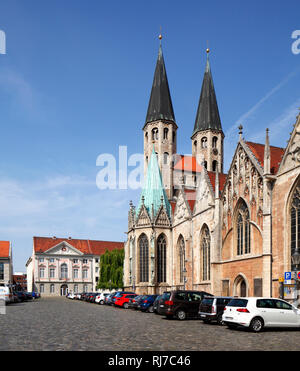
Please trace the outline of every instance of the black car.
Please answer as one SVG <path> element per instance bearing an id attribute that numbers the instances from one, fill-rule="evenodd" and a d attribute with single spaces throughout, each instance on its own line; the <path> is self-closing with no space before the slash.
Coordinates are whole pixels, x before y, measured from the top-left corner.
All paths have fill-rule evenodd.
<path id="1" fill-rule="evenodd" d="M 155 299 L 155 300 L 153 304 L 153 312 L 156 314 L 158 314 L 158 310 L 159 302 L 162 297 L 162 295 L 161 295 L 159 296 Z"/>
<path id="2" fill-rule="evenodd" d="M 158 308 L 158 313 L 166 316 L 170 318 L 174 317 L 180 320 L 184 320 L 187 318 L 199 318 L 198 311 L 199 313 L 199 306 L 204 296 L 212 296 L 211 294 L 203 291 L 181 290 L 177 290 L 175 291 L 165 292 L 162 297 L 159 301 Z"/>
<path id="3" fill-rule="evenodd" d="M 139 309 L 139 306 L 142 301 L 143 300 L 148 296 L 146 295 L 141 295 L 136 297 L 132 300 L 132 302 L 130 308 L 135 309 Z"/>
<path id="4" fill-rule="evenodd" d="M 17 295 L 19 302 L 23 302 L 28 299 L 27 298 L 27 297 L 24 292 L 20 291 L 15 291 L 17 292 L 13 292 Z"/>
<path id="5" fill-rule="evenodd" d="M 129 309 L 132 309 L 137 305 L 135 304 L 138 299 L 142 297 L 142 295 L 139 295 L 133 298 L 129 299 L 128 306 Z"/>
<path id="6" fill-rule="evenodd" d="M 199 306 L 199 316 L 204 322 L 208 323 L 214 321 L 215 321 L 219 324 L 222 324 L 222 317 L 224 310 L 224 309 L 229 302 L 229 301 L 233 299 L 232 297 L 213 296 L 215 297 L 204 297 L 202 301 Z"/>

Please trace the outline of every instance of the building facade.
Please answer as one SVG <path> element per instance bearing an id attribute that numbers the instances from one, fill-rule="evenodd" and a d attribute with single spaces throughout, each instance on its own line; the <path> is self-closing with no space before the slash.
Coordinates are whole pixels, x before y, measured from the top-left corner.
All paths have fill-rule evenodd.
<path id="1" fill-rule="evenodd" d="M 267 128 L 264 143 L 253 143 L 243 138 L 243 127 L 239 127 L 237 146 L 227 174 L 224 173 L 224 137 L 211 71 L 208 50 L 205 70 L 195 123 L 191 137 L 191 156 L 176 155 L 177 126 L 173 109 L 162 51 L 160 46 L 148 110 L 143 130 L 144 144 L 145 181 L 139 203 L 135 208 L 131 201 L 128 217 L 128 238 L 125 244 L 124 279 L 125 287 L 140 293 L 158 293 L 172 289 L 192 289 L 203 290 L 218 295 L 259 296 L 279 296 L 281 279 L 286 271 L 300 269 L 295 260 L 299 253 L 300 227 L 300 115 L 291 125 L 292 131 L 286 148 L 271 147 Z"/>
<path id="2" fill-rule="evenodd" d="M 28 291 L 37 291 L 44 296 L 63 296 L 70 292 L 78 293 L 83 292 L 96 292 L 100 273 L 100 257 L 106 250 L 123 249 L 125 243 L 119 242 L 87 240 L 67 238 L 47 237 L 33 237 L 33 253 L 26 263 L 27 271 L 27 283 Z"/>
<path id="3" fill-rule="evenodd" d="M 8 284 L 12 284 L 13 282 L 12 276 L 13 272 L 12 251 L 12 247 L 10 242 L 8 241 L 0 241 L 0 285 Z"/>

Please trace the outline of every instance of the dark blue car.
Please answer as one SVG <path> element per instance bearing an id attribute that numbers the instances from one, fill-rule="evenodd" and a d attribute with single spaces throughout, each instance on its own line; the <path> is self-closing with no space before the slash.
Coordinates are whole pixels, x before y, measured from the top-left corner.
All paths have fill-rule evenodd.
<path id="1" fill-rule="evenodd" d="M 144 297 L 140 304 L 138 309 L 142 310 L 141 311 L 153 313 L 153 306 L 155 299 L 159 296 L 157 295 L 146 295 L 148 296 Z"/>

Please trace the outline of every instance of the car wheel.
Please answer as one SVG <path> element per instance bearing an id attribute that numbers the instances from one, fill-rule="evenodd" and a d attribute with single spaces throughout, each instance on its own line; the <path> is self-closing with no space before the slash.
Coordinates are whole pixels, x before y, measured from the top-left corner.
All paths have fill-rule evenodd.
<path id="1" fill-rule="evenodd" d="M 124 303 L 123 306 L 124 309 L 128 309 L 128 303 Z"/>
<path id="2" fill-rule="evenodd" d="M 104 301 L 102 300 L 98 303 L 101 305 L 105 304 L 104 303 Z"/>
<path id="3" fill-rule="evenodd" d="M 253 318 L 251 322 L 249 328 L 250 326 L 250 329 L 254 332 L 259 332 L 263 329 L 264 323 L 262 319 L 258 317 L 254 317 L 256 318 Z"/>
<path id="4" fill-rule="evenodd" d="M 186 314 L 183 310 L 179 310 L 176 314 L 177 319 L 181 320 L 185 320 L 186 318 Z"/>
<path id="5" fill-rule="evenodd" d="M 151 305 L 148 309 L 149 314 L 150 313 L 153 313 L 154 311 L 153 305 L 152 307 Z"/>

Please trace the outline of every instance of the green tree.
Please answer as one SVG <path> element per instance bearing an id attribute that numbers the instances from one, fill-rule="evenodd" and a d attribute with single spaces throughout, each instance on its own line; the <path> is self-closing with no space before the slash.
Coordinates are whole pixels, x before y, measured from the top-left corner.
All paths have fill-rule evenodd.
<path id="1" fill-rule="evenodd" d="M 100 258 L 100 275 L 97 287 L 99 289 L 116 289 L 123 288 L 123 271 L 124 253 L 124 249 L 117 249 L 110 251 L 106 250 L 106 251 Z"/>

